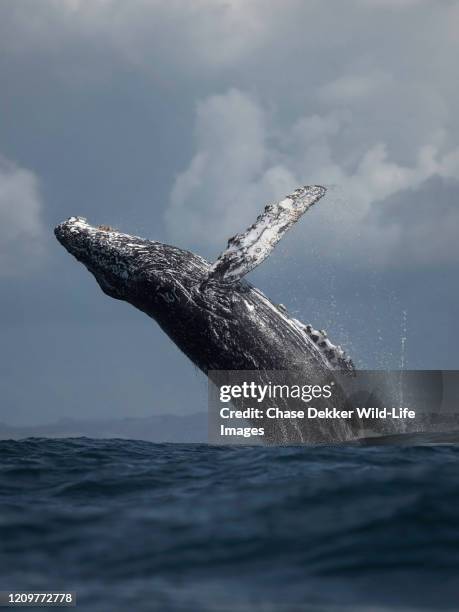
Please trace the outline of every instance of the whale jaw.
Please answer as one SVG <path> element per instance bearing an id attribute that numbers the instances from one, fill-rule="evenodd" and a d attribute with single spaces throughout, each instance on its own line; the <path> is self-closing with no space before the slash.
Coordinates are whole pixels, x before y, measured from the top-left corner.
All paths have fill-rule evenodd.
<path id="1" fill-rule="evenodd" d="M 204 259 L 188 251 L 159 242 L 119 232 L 108 226 L 91 226 L 84 217 L 71 217 L 56 227 L 54 231 L 57 239 L 64 247 L 93 274 L 102 290 L 111 297 L 127 301 L 145 311 L 144 305 L 146 301 L 150 304 L 163 301 L 162 296 L 178 295 L 185 292 L 184 303 L 188 302 L 191 288 L 199 285 L 207 276 L 209 265 Z M 167 303 L 169 311 L 172 304 Z"/>
<path id="2" fill-rule="evenodd" d="M 86 266 L 96 279 L 102 290 L 111 297 L 118 299 L 125 299 L 131 285 L 137 274 L 138 269 L 135 265 L 136 255 L 156 243 L 121 233 L 108 226 L 91 226 L 84 217 L 71 217 L 55 228 L 54 232 L 57 239 L 69 253 Z"/>

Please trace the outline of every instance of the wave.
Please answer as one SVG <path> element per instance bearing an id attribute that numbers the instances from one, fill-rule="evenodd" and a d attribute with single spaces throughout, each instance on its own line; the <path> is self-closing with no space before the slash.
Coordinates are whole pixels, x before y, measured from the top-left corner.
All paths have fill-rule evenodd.
<path id="1" fill-rule="evenodd" d="M 459 448 L 452 433 L 432 438 L 419 437 L 403 447 L 391 436 L 384 445 L 359 445 L 269 448 L 259 447 L 222 447 L 199 444 L 154 444 L 140 441 L 75 439 L 3 441 L 0 445 L 0 555 L 3 588 L 27 590 L 64 588 L 77 591 L 78 606 L 85 610 L 191 610 L 438 610 L 457 609 L 459 558 Z"/>

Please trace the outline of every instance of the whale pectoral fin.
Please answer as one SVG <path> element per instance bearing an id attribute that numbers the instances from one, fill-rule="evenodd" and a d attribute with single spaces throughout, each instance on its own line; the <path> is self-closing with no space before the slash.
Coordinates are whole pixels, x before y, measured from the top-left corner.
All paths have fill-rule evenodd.
<path id="1" fill-rule="evenodd" d="M 288 229 L 316 202 L 326 193 L 325 187 L 313 185 L 301 187 L 280 201 L 266 206 L 264 212 L 258 216 L 257 221 L 244 232 L 229 239 L 227 249 L 221 253 L 210 269 L 208 280 L 216 280 L 228 283 L 232 283 L 240 279 L 265 260 Z"/>

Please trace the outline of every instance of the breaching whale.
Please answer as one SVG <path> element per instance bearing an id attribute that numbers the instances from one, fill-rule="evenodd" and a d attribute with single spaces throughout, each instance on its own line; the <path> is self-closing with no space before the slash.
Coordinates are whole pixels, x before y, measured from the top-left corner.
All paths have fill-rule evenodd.
<path id="1" fill-rule="evenodd" d="M 326 189 L 319 185 L 301 187 L 280 201 L 266 206 L 253 225 L 244 232 L 229 239 L 227 247 L 213 264 L 196 254 L 176 247 L 119 232 L 107 226 L 92 226 L 82 217 L 72 217 L 55 228 L 55 234 L 60 243 L 93 274 L 104 293 L 113 298 L 126 301 L 153 318 L 178 347 L 206 374 L 215 370 L 301 370 L 312 381 L 336 371 L 353 372 L 353 364 L 340 347 L 332 344 L 323 330 L 318 330 L 293 318 L 282 305 L 276 305 L 244 279 L 247 273 L 264 261 L 287 230 L 314 204 L 325 195 Z M 350 437 L 349 432 L 330 432 L 333 439 Z M 323 432 L 313 439 L 329 439 Z M 298 441 L 305 439 L 302 433 Z"/>

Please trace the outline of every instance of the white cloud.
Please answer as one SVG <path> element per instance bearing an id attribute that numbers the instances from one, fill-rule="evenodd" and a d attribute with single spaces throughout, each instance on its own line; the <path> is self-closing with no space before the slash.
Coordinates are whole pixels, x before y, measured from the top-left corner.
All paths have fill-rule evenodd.
<path id="1" fill-rule="evenodd" d="M 166 219 L 172 237 L 182 243 L 209 247 L 214 250 L 223 247 L 226 239 L 252 222 L 267 202 L 280 198 L 298 186 L 307 183 L 334 184 L 338 186 L 304 221 L 301 237 L 331 258 L 364 258 L 361 262 L 390 264 L 406 237 L 397 224 L 380 223 L 386 200 L 396 194 L 420 188 L 431 177 L 455 178 L 459 164 L 459 148 L 443 151 L 436 134 L 429 140 L 438 141 L 440 145 L 427 144 L 416 150 L 412 164 L 403 164 L 393 160 L 384 142 L 376 142 L 362 152 L 354 163 L 349 163 L 348 155 L 334 155 L 334 144 L 348 128 L 351 119 L 345 110 L 299 118 L 281 133 L 276 132 L 266 109 L 245 93 L 231 89 L 226 95 L 212 96 L 199 105 L 197 115 L 196 152 L 188 168 L 176 178 Z M 421 251 L 415 247 L 405 249 L 413 262 L 430 250 L 427 243 Z M 425 230 L 416 222 L 417 231 L 408 235 L 415 242 Z M 438 250 L 433 246 L 429 255 L 432 261 L 438 260 Z M 452 249 L 449 257 L 458 258 L 457 249 Z M 440 259 L 446 261 L 444 247 Z M 371 214 L 378 209 L 379 215 Z"/>
<path id="2" fill-rule="evenodd" d="M 18 166 L 0 155 L 0 276 L 9 276 L 26 272 L 34 268 L 44 253 L 44 230 L 42 222 L 42 203 L 39 191 L 38 179 L 34 173 Z"/>
<path id="3" fill-rule="evenodd" d="M 360 99 L 366 99 L 372 96 L 380 95 L 384 93 L 385 89 L 393 83 L 393 77 L 386 73 L 376 73 L 369 74 L 361 74 L 340 76 L 336 79 L 323 85 L 318 91 L 318 95 L 321 100 L 332 104 L 354 103 Z"/>
<path id="4" fill-rule="evenodd" d="M 228 237 L 235 220 L 239 223 L 249 222 L 259 203 L 256 192 L 261 187 L 253 181 L 260 176 L 267 162 L 266 158 L 268 151 L 265 141 L 266 129 L 266 119 L 264 111 L 248 96 L 236 90 L 231 90 L 225 94 L 210 97 L 197 106 L 196 133 L 197 151 L 186 171 L 177 178 L 171 196 L 171 206 L 166 212 L 166 221 L 174 237 L 180 241 L 192 240 L 221 246 Z"/>

